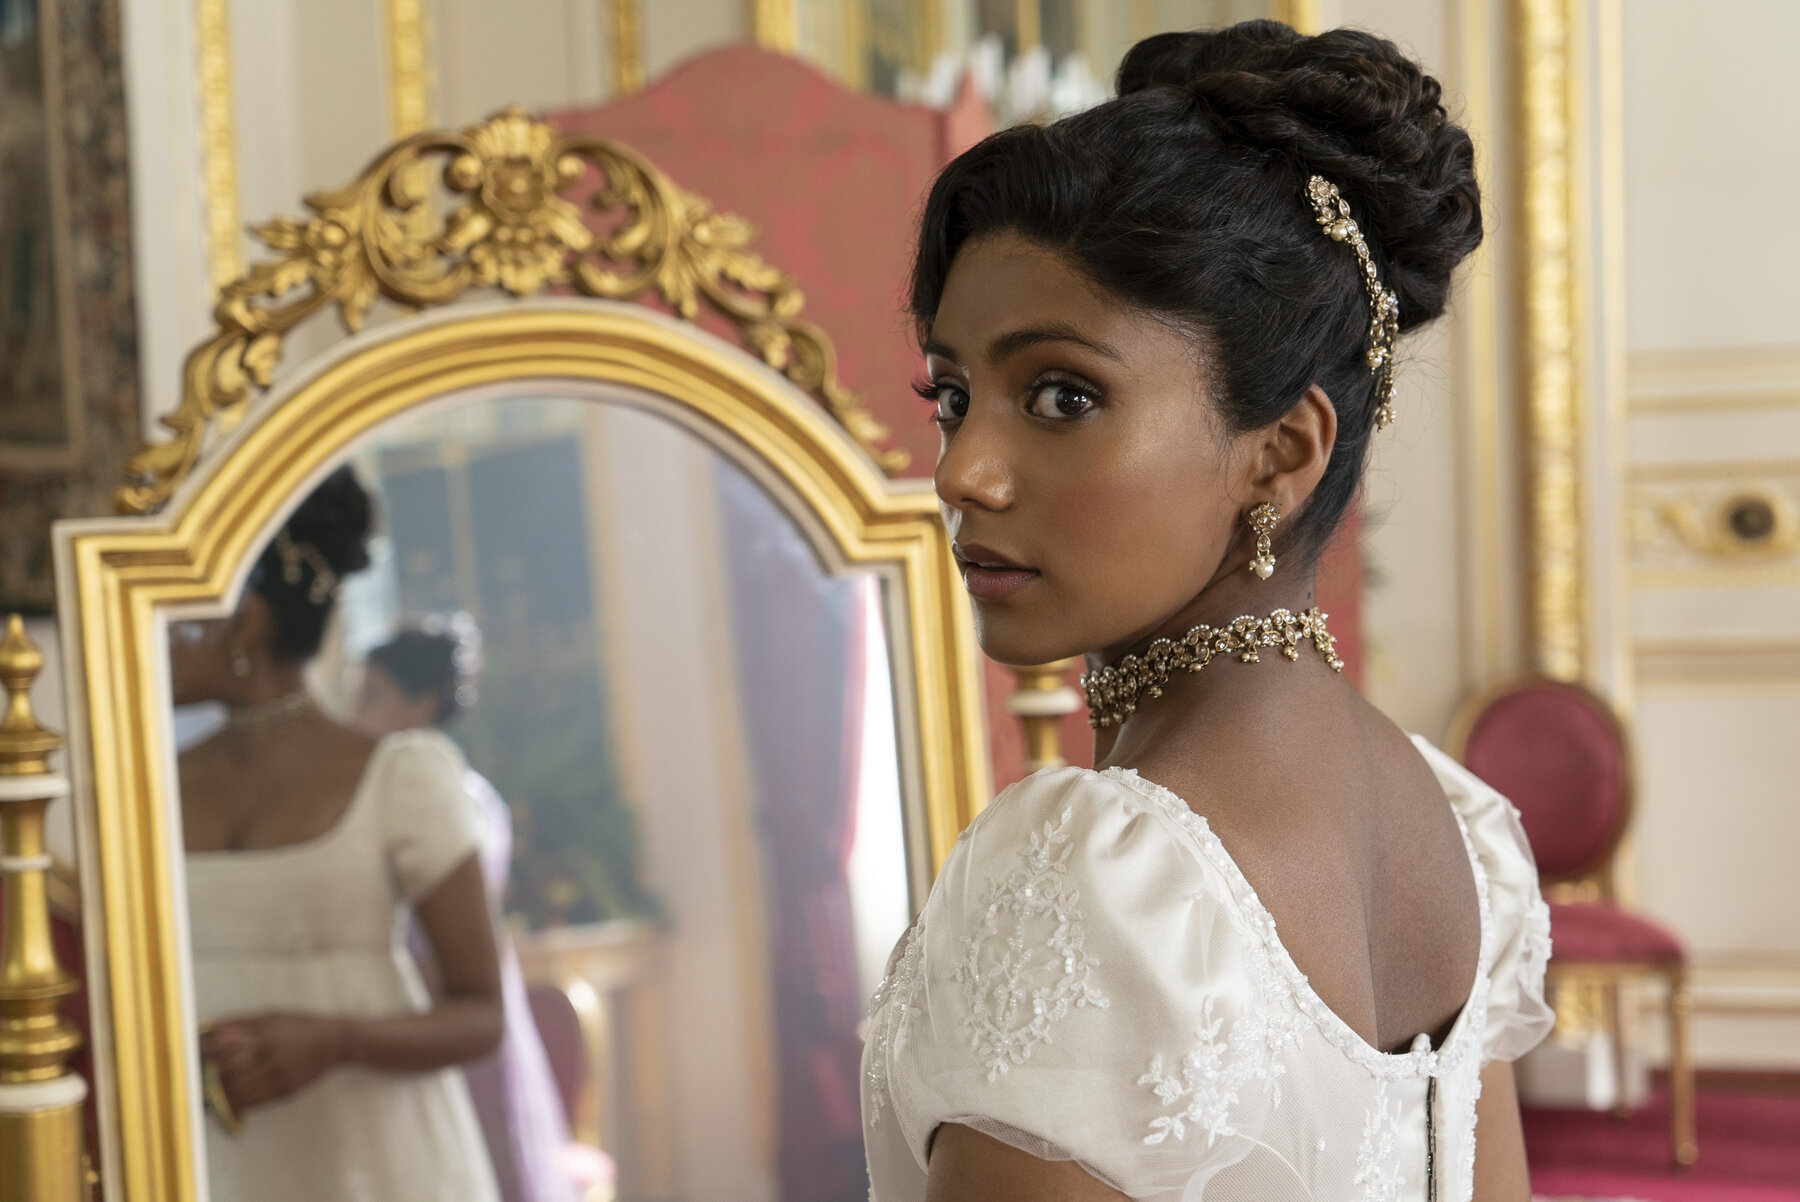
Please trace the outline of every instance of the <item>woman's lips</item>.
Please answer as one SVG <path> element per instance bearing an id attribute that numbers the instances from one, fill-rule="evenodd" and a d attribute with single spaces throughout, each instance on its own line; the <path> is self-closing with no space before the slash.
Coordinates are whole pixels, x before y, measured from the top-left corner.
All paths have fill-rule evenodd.
<path id="1" fill-rule="evenodd" d="M 1010 597 L 1040 577 L 1037 571 L 1017 564 L 1001 554 L 982 545 L 955 546 L 955 553 L 969 593 L 977 599 L 995 601 Z"/>

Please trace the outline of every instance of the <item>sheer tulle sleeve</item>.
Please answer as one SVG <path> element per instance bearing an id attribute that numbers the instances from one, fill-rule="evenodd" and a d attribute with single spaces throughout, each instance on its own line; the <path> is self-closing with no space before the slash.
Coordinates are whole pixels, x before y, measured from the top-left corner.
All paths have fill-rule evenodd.
<path id="1" fill-rule="evenodd" d="M 1293 1008 L 1269 1003 L 1267 958 L 1229 888 L 1168 803 L 1107 776 L 1064 768 L 1033 776 L 1000 796 L 965 833 L 950 856 L 919 919 L 900 943 L 872 1007 L 863 1086 L 872 1179 L 898 1197 L 921 1197 L 930 1143 L 941 1124 L 965 1124 L 1041 1158 L 1077 1161 L 1095 1177 L 1135 1198 L 1191 1190 L 1245 1157 L 1280 1098 L 1281 1054 L 1298 1039 Z"/>
<path id="2" fill-rule="evenodd" d="M 446 736 L 435 730 L 413 730 L 389 736 L 380 752 L 385 760 L 379 785 L 387 860 L 400 896 L 414 903 L 428 896 L 447 875 L 480 847 L 479 818 L 464 789 L 465 760 L 457 746 Z"/>
<path id="3" fill-rule="evenodd" d="M 1535 862 L 1515 809 L 1507 799 L 1444 754 L 1421 741 L 1421 749 L 1433 763 L 1487 873 L 1494 948 L 1490 971 L 1483 1045 L 1484 1060 L 1514 1060 L 1540 1043 L 1554 1025 L 1554 1015 L 1545 998 L 1545 971 L 1550 952 L 1549 909 L 1540 896 Z"/>

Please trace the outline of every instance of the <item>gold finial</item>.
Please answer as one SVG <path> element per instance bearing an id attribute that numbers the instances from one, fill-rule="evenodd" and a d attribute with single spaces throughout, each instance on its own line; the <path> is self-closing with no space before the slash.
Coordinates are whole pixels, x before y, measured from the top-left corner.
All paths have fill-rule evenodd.
<path id="1" fill-rule="evenodd" d="M 0 721 L 0 776 L 45 774 L 49 772 L 47 756 L 62 746 L 62 738 L 38 726 L 30 703 L 29 689 L 44 665 L 43 653 L 26 635 L 21 617 L 15 613 L 7 619 L 4 638 L 0 638 L 0 680 L 9 694 L 3 717 Z"/>
<path id="2" fill-rule="evenodd" d="M 1025 771 L 1029 774 L 1047 767 L 1061 767 L 1065 762 L 1060 753 L 1060 724 L 1065 715 L 1079 711 L 1083 705 L 1080 695 L 1065 682 L 1065 673 L 1076 663 L 1072 658 L 1041 665 L 1012 668 L 1019 688 L 1007 698 L 1006 705 L 1009 712 L 1019 719 L 1024 729 L 1026 748 Z"/>

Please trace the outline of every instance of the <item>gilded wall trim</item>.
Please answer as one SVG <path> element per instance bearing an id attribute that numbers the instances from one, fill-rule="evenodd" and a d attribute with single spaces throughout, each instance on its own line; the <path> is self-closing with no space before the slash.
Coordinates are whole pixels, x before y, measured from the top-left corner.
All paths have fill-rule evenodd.
<path id="1" fill-rule="evenodd" d="M 1271 0 L 1269 10 L 1272 17 L 1287 24 L 1294 29 L 1304 34 L 1316 34 L 1324 28 L 1321 0 Z"/>
<path id="2" fill-rule="evenodd" d="M 625 94 L 638 90 L 645 82 L 641 12 L 638 0 L 608 0 L 608 28 L 612 60 L 612 81 L 615 94 Z"/>
<path id="3" fill-rule="evenodd" d="M 1572 0 L 1519 0 L 1514 8 L 1516 94 L 1519 98 L 1522 300 L 1524 328 L 1522 372 L 1529 562 L 1528 627 L 1533 668 L 1557 679 L 1574 680 L 1584 676 L 1586 594 L 1584 508 L 1581 486 L 1585 389 L 1582 356 L 1580 173 L 1582 169 L 1577 109 L 1579 30 Z"/>
<path id="4" fill-rule="evenodd" d="M 422 0 L 384 0 L 389 128 L 389 138 L 397 140 L 427 129 L 431 122 L 430 74 L 427 58 L 427 27 Z"/>
<path id="5" fill-rule="evenodd" d="M 798 26 L 795 0 L 751 0 L 752 34 L 756 43 L 765 48 L 788 54 L 796 54 L 798 47 Z"/>
<path id="6" fill-rule="evenodd" d="M 243 265 L 234 112 L 233 77 L 227 12 L 229 0 L 195 0 L 197 70 L 206 240 L 209 278 L 215 293 L 243 273 Z"/>

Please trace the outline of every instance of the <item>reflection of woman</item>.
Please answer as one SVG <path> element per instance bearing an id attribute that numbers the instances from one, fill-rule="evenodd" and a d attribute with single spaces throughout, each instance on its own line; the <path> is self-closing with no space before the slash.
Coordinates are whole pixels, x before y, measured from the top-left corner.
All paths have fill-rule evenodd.
<path id="1" fill-rule="evenodd" d="M 258 559 L 237 611 L 227 619 L 186 625 L 171 642 L 175 703 L 223 702 L 230 716 L 221 732 L 181 755 L 180 772 L 195 980 L 203 1053 L 241 1127 L 234 1135 L 209 1125 L 207 1142 L 212 1196 L 224 1202 L 366 1202 L 495 1198 L 495 1189 L 465 1085 L 451 1067 L 493 1051 L 502 1031 L 499 970 L 478 859 L 479 833 L 463 796 L 461 755 L 441 733 L 416 731 L 376 741 L 336 724 L 315 709 L 304 688 L 301 669 L 318 652 L 341 577 L 366 566 L 371 501 L 348 470 L 339 470 L 310 495 Z M 443 999 L 431 1006 L 400 938 L 408 906 L 414 909 L 442 971 Z"/>
<path id="2" fill-rule="evenodd" d="M 1124 59 L 1117 99 L 1049 126 L 1024 125 L 989 138 L 945 168 L 924 211 L 912 298 L 943 441 L 934 479 L 988 654 L 1013 665 L 1085 655 L 1098 770 L 1047 769 L 1002 794 L 958 841 L 877 996 L 865 1058 L 865 1129 L 876 1200 L 1024 1199 L 1523 1199 L 1529 1194 L 1510 1063 L 1549 1028 L 1542 992 L 1548 921 L 1529 854 L 1506 801 L 1425 742 L 1405 736 L 1348 685 L 1313 601 L 1315 559 L 1356 491 L 1371 436 L 1388 418 L 1394 337 L 1443 311 L 1453 268 L 1482 238 L 1469 137 L 1446 119 L 1438 85 L 1388 41 L 1343 29 L 1307 39 L 1272 21 L 1147 39 Z"/>
<path id="3" fill-rule="evenodd" d="M 575 1196 L 562 1163 L 568 1137 L 545 1051 L 535 1025 L 516 956 L 503 944 L 501 963 L 506 1031 L 498 1053 L 464 1068 L 504 1202 L 565 1202 Z M 363 729 L 374 735 L 444 727 L 473 703 L 478 634 L 465 616 L 427 628 L 404 630 L 366 656 L 357 717 Z M 491 783 L 469 768 L 462 774 L 467 795 L 482 833 L 481 862 L 488 889 L 496 899 L 504 894 L 511 863 L 512 833 L 510 813 Z"/>

